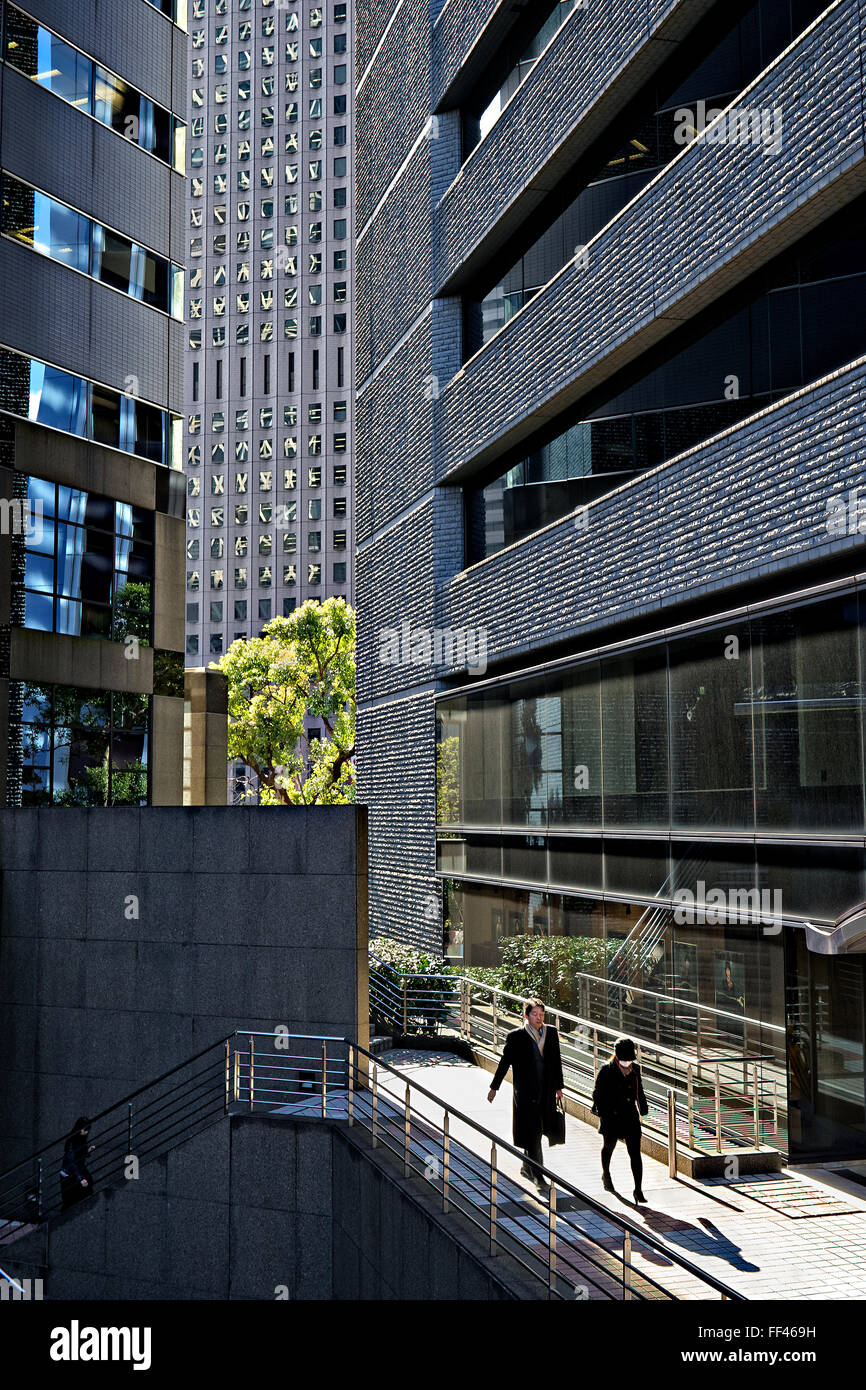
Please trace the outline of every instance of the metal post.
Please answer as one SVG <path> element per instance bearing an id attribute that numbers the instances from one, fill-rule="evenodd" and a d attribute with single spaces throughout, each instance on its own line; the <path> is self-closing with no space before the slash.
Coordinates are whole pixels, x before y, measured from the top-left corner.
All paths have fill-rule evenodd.
<path id="1" fill-rule="evenodd" d="M 234 1054 L 234 1079 L 233 1098 L 236 1103 L 239 1099 L 240 1081 L 240 1052 L 236 1050 Z"/>
<path id="2" fill-rule="evenodd" d="M 692 1064 L 688 1064 L 687 1073 L 687 1095 L 688 1117 L 689 1148 L 694 1149 L 694 1105 L 693 1082 L 694 1081 Z"/>
<path id="3" fill-rule="evenodd" d="M 497 1165 L 496 1144 L 492 1141 L 490 1164 L 491 1168 L 490 1179 L 490 1216 L 489 1233 L 490 1241 L 489 1252 L 492 1257 L 497 1254 L 496 1241 L 497 1217 Z"/>
<path id="4" fill-rule="evenodd" d="M 127 1155 L 133 1155 L 133 1148 L 132 1103 L 131 1100 L 128 1104 L 127 1129 Z"/>
<path id="5" fill-rule="evenodd" d="M 254 1039 L 252 1034 L 250 1034 L 249 1041 L 249 1108 L 253 1111 L 254 1103 Z"/>
<path id="6" fill-rule="evenodd" d="M 774 1136 L 778 1131 L 778 1103 L 777 1080 L 774 1076 L 773 1083 L 773 1128 Z"/>
<path id="7" fill-rule="evenodd" d="M 445 1109 L 443 1121 L 443 1213 L 448 1213 L 449 1209 L 450 1166 L 450 1113 Z"/>
<path id="8" fill-rule="evenodd" d="M 322 1047 L 322 1069 L 321 1092 L 321 1112 L 322 1118 L 326 1118 L 327 1112 L 327 1078 L 326 1074 L 327 1062 L 327 1042 L 323 1040 Z"/>
<path id="9" fill-rule="evenodd" d="M 701 1055 L 701 1013 L 700 1008 L 695 1009 L 696 1017 L 696 1056 L 698 1061 L 700 1061 Z"/>
<path id="10" fill-rule="evenodd" d="M 410 1096 L 410 1084 L 407 1080 L 405 1092 L 404 1113 L 404 1176 L 409 1177 L 411 1172 L 410 1155 L 411 1119 Z"/>
<path id="11" fill-rule="evenodd" d="M 408 1012 L 407 997 L 408 985 L 404 976 L 403 983 L 403 1030 L 404 1036 L 408 1031 Z"/>
<path id="12" fill-rule="evenodd" d="M 498 1013 L 497 992 L 494 988 L 493 993 L 493 1010 L 492 1014 L 493 1026 L 493 1045 L 495 1049 L 498 1045 Z"/>
<path id="13" fill-rule="evenodd" d="M 714 1093 L 715 1106 L 716 1136 L 717 1152 L 721 1152 L 721 1114 L 719 1064 L 716 1063 L 715 1070 Z"/>
<path id="14" fill-rule="evenodd" d="M 548 1211 L 548 1282 L 550 1292 L 555 1291 L 557 1268 L 556 1239 L 556 1207 L 557 1201 L 555 1184 L 551 1182 L 548 1189 L 549 1204 Z"/>
<path id="15" fill-rule="evenodd" d="M 378 1066 L 374 1060 L 372 1070 L 372 1112 L 371 1125 L 372 1145 L 374 1148 L 378 1146 Z"/>
<path id="16" fill-rule="evenodd" d="M 348 1122 L 351 1128 L 354 1124 L 354 1049 L 353 1045 L 349 1044 L 348 1051 Z"/>
<path id="17" fill-rule="evenodd" d="M 626 1230 L 623 1235 L 623 1252 L 622 1256 L 623 1266 L 623 1299 L 627 1301 L 631 1300 L 633 1296 L 631 1290 L 627 1269 L 630 1264 L 631 1258 L 631 1238 L 630 1233 Z"/>
<path id="18" fill-rule="evenodd" d="M 230 1101 L 230 1040 L 227 1039 L 225 1045 L 225 1112 L 228 1113 Z"/>
<path id="19" fill-rule="evenodd" d="M 669 1164 L 669 1177 L 677 1179 L 677 1146 L 676 1123 L 676 1103 L 674 1089 L 668 1088 L 667 1094 L 668 1138 Z"/>
<path id="20" fill-rule="evenodd" d="M 754 1119 L 754 1147 L 757 1149 L 760 1145 L 760 1120 L 759 1101 L 758 1078 L 758 1067 L 756 1063 L 753 1066 L 753 1097 Z"/>
<path id="21" fill-rule="evenodd" d="M 598 1070 L 598 1038 L 597 1029 L 593 1027 L 593 1070 L 595 1076 Z"/>

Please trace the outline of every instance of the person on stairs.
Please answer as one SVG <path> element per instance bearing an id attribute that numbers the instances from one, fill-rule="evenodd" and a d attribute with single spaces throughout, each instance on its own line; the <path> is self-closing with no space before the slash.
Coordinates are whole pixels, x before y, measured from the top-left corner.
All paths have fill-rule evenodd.
<path id="1" fill-rule="evenodd" d="M 616 1040 L 613 1053 L 609 1061 L 599 1069 L 594 1088 L 592 1113 L 599 1117 L 603 1144 L 601 1155 L 603 1188 L 608 1191 L 615 1191 L 610 1174 L 610 1162 L 615 1146 L 620 1139 L 624 1140 L 629 1154 L 634 1182 L 634 1199 L 636 1203 L 647 1202 L 642 1190 L 641 1124 L 640 1117 L 648 1114 L 648 1107 L 641 1080 L 640 1068 L 636 1062 L 636 1046 L 631 1038 L 621 1037 Z"/>

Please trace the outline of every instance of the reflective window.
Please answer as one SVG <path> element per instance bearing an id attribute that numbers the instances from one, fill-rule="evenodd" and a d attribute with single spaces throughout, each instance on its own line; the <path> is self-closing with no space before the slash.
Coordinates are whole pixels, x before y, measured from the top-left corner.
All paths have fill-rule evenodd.
<path id="1" fill-rule="evenodd" d="M 0 347 L 0 409 L 29 420 L 124 450 L 176 468 L 181 468 L 182 429 L 180 417 L 174 417 L 155 406 L 96 383 L 91 383 L 39 361 Z"/>
<path id="2" fill-rule="evenodd" d="M 14 6 L 7 7 L 7 33 L 6 58 L 11 65 L 70 104 L 88 113 L 126 138 L 183 172 L 185 163 L 185 124 L 111 72 L 95 63 Z"/>

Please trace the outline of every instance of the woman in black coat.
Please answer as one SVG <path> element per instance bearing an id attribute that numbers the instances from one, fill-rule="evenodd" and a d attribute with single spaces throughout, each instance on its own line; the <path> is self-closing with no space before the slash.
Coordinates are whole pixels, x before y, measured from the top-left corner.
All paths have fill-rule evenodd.
<path id="1" fill-rule="evenodd" d="M 60 1173 L 62 1204 L 65 1209 L 92 1194 L 93 1180 L 87 1166 L 87 1157 L 95 1146 L 87 1144 L 90 1122 L 86 1117 L 79 1117 L 67 1138 Z"/>
<path id="2" fill-rule="evenodd" d="M 544 1003 L 538 999 L 529 999 L 524 1006 L 524 1027 L 513 1030 L 507 1035 L 502 1056 L 488 1093 L 488 1100 L 492 1102 L 508 1070 L 512 1069 L 513 1091 L 513 1144 L 524 1151 L 527 1158 L 520 1171 L 534 1181 L 539 1190 L 546 1190 L 547 1184 L 533 1164 L 543 1164 L 542 1133 L 550 1139 L 557 1129 L 556 1113 L 557 1101 L 562 1101 L 563 1076 L 558 1031 L 544 1024 Z"/>
<path id="3" fill-rule="evenodd" d="M 599 1069 L 593 1094 L 593 1113 L 599 1116 L 603 1143 L 601 1158 L 603 1185 L 606 1191 L 615 1191 L 610 1174 L 610 1161 L 617 1142 L 621 1139 L 626 1143 L 634 1180 L 634 1198 L 636 1203 L 647 1201 L 642 1190 L 642 1161 L 640 1145 L 641 1133 L 640 1116 L 648 1114 L 648 1106 L 643 1089 L 639 1066 L 635 1063 L 636 1051 L 634 1042 L 629 1038 L 618 1038 L 610 1061 Z"/>

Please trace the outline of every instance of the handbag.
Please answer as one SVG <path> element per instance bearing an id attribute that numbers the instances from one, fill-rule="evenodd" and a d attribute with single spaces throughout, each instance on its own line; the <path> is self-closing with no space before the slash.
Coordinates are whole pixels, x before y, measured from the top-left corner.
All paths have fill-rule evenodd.
<path id="1" fill-rule="evenodd" d="M 548 1142 L 551 1147 L 565 1143 L 566 1135 L 565 1110 L 563 1104 L 557 1099 L 550 1125 L 550 1129 L 547 1135 Z"/>

